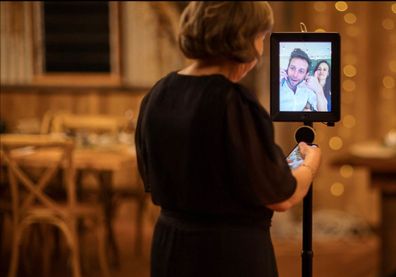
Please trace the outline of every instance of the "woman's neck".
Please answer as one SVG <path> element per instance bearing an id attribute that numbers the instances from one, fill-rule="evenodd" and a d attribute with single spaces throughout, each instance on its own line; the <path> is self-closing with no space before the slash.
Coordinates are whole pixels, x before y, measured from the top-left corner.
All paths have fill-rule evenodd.
<path id="1" fill-rule="evenodd" d="M 179 74 L 186 75 L 200 76 L 218 74 L 222 75 L 228 79 L 233 82 L 237 82 L 241 79 L 238 73 L 238 64 L 236 63 L 223 61 L 221 62 L 209 62 L 197 60 L 190 65 L 178 72 Z"/>

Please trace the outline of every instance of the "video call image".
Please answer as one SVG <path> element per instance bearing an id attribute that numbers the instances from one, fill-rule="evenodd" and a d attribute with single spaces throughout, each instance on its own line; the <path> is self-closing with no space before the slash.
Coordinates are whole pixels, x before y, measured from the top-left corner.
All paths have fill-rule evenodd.
<path id="1" fill-rule="evenodd" d="M 285 112 L 331 112 L 331 42 L 281 42 L 279 46 L 280 79 L 279 94 L 279 110 Z"/>

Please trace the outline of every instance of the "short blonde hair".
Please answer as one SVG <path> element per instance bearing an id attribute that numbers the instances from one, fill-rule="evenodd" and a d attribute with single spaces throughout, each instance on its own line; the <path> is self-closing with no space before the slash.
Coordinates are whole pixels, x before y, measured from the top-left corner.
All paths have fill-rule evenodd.
<path id="1" fill-rule="evenodd" d="M 225 59 L 242 63 L 250 62 L 259 56 L 254 44 L 257 35 L 271 30 L 273 25 L 273 14 L 270 5 L 266 2 L 240 1 L 236 2 L 196 1 L 191 1 L 181 15 L 180 23 L 179 44 L 181 50 L 187 58 L 207 60 L 213 58 Z"/>

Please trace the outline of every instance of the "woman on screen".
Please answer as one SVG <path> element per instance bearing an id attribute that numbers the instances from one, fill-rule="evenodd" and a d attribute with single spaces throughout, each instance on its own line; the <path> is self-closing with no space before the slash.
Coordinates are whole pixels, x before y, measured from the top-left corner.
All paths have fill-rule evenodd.
<path id="1" fill-rule="evenodd" d="M 322 87 L 327 101 L 327 110 L 331 112 L 331 68 L 329 63 L 325 60 L 320 60 L 317 64 L 314 70 L 314 76 L 318 79 L 319 83 Z"/>

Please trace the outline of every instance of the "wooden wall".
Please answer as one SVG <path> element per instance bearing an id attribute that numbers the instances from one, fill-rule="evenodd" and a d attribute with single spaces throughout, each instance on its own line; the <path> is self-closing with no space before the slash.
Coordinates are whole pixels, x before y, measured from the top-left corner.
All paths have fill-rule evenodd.
<path id="1" fill-rule="evenodd" d="M 102 114 L 123 115 L 128 110 L 133 110 L 137 114 L 141 99 L 154 83 L 168 72 L 182 67 L 185 61 L 177 48 L 176 36 L 179 16 L 179 11 L 173 2 L 119 2 L 118 11 L 112 20 L 119 22 L 110 26 L 119 26 L 115 33 L 119 32 L 119 45 L 113 52 L 120 54 L 121 72 L 117 71 L 110 76 L 101 75 L 93 76 L 68 74 L 55 76 L 43 73 L 41 56 L 38 52 L 40 41 L 33 33 L 37 33 L 40 25 L 40 8 L 37 3 L 23 2 L 1 2 L 1 70 L 0 119 L 5 121 L 8 131 L 15 131 L 19 120 L 28 119 L 41 120 L 46 112 L 63 110 L 79 114 Z"/>

